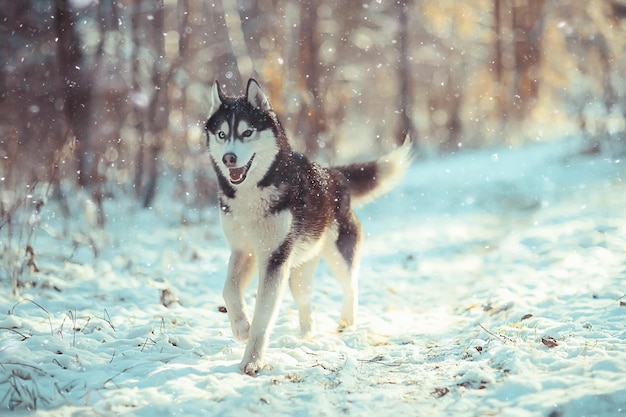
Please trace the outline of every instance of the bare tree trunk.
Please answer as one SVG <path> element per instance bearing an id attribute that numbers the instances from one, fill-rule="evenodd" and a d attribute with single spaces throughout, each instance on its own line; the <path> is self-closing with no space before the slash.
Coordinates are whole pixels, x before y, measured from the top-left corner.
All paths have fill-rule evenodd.
<path id="1" fill-rule="evenodd" d="M 512 41 L 514 28 L 513 23 L 514 8 L 512 2 L 505 0 L 494 0 L 494 31 L 495 35 L 494 58 L 494 68 L 497 85 L 496 102 L 496 108 L 500 109 L 501 123 L 507 124 L 510 116 L 516 112 L 514 111 L 513 98 L 515 94 L 515 89 L 514 85 L 515 75 L 513 51 Z"/>
<path id="2" fill-rule="evenodd" d="M 169 107 L 167 103 L 167 95 L 169 78 L 167 74 L 167 65 L 165 55 L 163 34 L 164 32 L 164 9 L 163 0 L 159 0 L 153 15 L 154 18 L 150 38 L 153 43 L 154 53 L 154 61 L 152 69 L 152 83 L 155 89 L 155 93 L 148 107 L 148 122 L 151 142 L 149 146 L 149 151 L 147 181 L 143 195 L 143 207 L 147 208 L 152 204 L 156 191 L 158 176 L 158 162 L 163 145 L 162 142 L 162 133 L 167 129 L 169 116 Z"/>
<path id="3" fill-rule="evenodd" d="M 105 218 L 103 208 L 103 186 L 104 178 L 98 172 L 101 153 L 99 144 L 95 142 L 100 138 L 94 133 L 93 124 L 93 114 L 94 78 L 93 71 L 85 60 L 82 53 L 79 36 L 74 30 L 76 23 L 76 13 L 72 10 L 68 0 L 55 0 L 55 16 L 60 74 L 65 85 L 64 92 L 64 109 L 76 139 L 75 153 L 78 161 L 78 185 L 89 190 L 91 197 L 97 208 L 97 224 L 103 227 Z"/>
<path id="4" fill-rule="evenodd" d="M 494 0 L 494 22 L 495 44 L 495 53 L 494 64 L 496 75 L 496 80 L 498 83 L 502 83 L 503 77 L 503 63 L 502 26 L 501 4 L 503 0 Z"/>
<path id="5" fill-rule="evenodd" d="M 318 0 L 305 0 L 300 3 L 300 24 L 299 43 L 300 47 L 299 62 L 299 71 L 300 83 L 305 95 L 302 101 L 298 121 L 300 133 L 304 139 L 307 153 L 312 156 L 325 144 L 320 143 L 322 134 L 326 129 L 320 98 L 320 92 L 319 52 L 320 42 L 317 27 L 317 18 Z"/>
<path id="6" fill-rule="evenodd" d="M 134 111 L 137 117 L 137 128 L 139 135 L 139 147 L 137 151 L 134 184 L 137 195 L 142 201 L 143 208 L 151 206 L 157 190 L 159 161 L 163 145 L 163 133 L 167 129 L 169 120 L 168 85 L 174 65 L 168 67 L 164 45 L 164 9 L 163 0 L 155 2 L 143 2 L 139 0 L 134 0 L 132 16 L 133 36 L 133 79 Z M 141 72 L 139 66 L 140 50 L 143 46 L 149 48 L 150 58 L 145 58 L 150 69 L 149 78 L 141 79 Z M 148 13 L 151 19 L 143 19 Z"/>
<path id="7" fill-rule="evenodd" d="M 541 38 L 543 30 L 543 20 L 542 16 L 545 0 L 527 0 L 512 7 L 513 19 L 514 51 L 515 63 L 515 81 L 513 97 L 517 98 L 516 109 L 516 114 L 520 119 L 525 117 L 534 105 L 539 91 L 539 81 L 536 75 L 541 55 Z"/>
<path id="8" fill-rule="evenodd" d="M 254 0 L 238 0 L 237 4 L 239 12 L 243 36 L 248 54 L 252 60 L 252 73 L 260 77 L 264 89 L 272 98 L 272 106 L 278 114 L 285 114 L 284 86 L 289 78 L 289 67 L 282 64 L 286 51 L 285 44 L 288 40 L 282 22 L 283 17 L 277 17 L 277 13 L 284 11 L 284 0 L 273 0 L 265 4 Z"/>
<path id="9" fill-rule="evenodd" d="M 144 124 L 145 115 L 144 102 L 143 98 L 146 93 L 141 91 L 139 79 L 139 49 L 142 35 L 140 33 L 141 17 L 140 1 L 133 2 L 133 8 L 131 16 L 132 38 L 132 51 L 131 55 L 132 69 L 132 85 L 131 100 L 133 104 L 132 110 L 134 114 L 136 122 L 135 129 L 136 127 L 138 138 L 138 148 L 135 156 L 134 179 L 133 184 L 136 197 L 139 197 L 143 188 L 145 151 L 144 153 L 145 135 L 146 128 Z"/>
<path id="10" fill-rule="evenodd" d="M 398 139 L 401 143 L 407 134 L 416 142 L 416 130 L 411 117 L 413 110 L 411 73 L 410 69 L 408 39 L 408 18 L 411 14 L 410 12 L 411 0 L 400 0 L 396 3 L 399 11 L 399 63 L 398 68 L 399 86 L 400 88 L 398 93 L 400 117 Z"/>
<path id="11" fill-rule="evenodd" d="M 97 161 L 91 145 L 92 138 L 90 134 L 91 116 L 92 80 L 84 62 L 79 39 L 74 31 L 75 23 L 75 15 L 72 11 L 68 0 L 55 0 L 55 15 L 56 31 L 58 38 L 58 60 L 64 84 L 64 108 L 65 112 L 76 138 L 76 154 L 78 161 L 78 182 L 80 186 L 90 186 L 93 180 L 92 176 L 97 168 Z"/>
<path id="12" fill-rule="evenodd" d="M 185 58 L 189 44 L 190 34 L 187 29 L 188 29 L 188 20 L 190 11 L 189 4 L 189 0 L 179 0 L 177 4 L 178 25 L 179 39 L 179 61 Z"/>
<path id="13" fill-rule="evenodd" d="M 211 17 L 208 18 L 210 25 L 213 30 L 214 39 L 212 41 L 216 49 L 216 53 L 213 59 L 216 67 L 221 69 L 217 77 L 221 84 L 226 84 L 226 89 L 232 91 L 236 91 L 235 89 L 244 86 L 239 67 L 237 64 L 237 58 L 234 53 L 225 18 L 225 9 L 222 0 L 216 0 L 214 4 L 210 6 L 208 1 L 205 5 L 206 15 Z"/>

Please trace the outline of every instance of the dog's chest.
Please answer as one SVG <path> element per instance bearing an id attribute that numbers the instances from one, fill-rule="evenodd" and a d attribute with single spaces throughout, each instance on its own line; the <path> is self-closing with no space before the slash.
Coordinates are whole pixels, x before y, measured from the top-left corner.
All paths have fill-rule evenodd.
<path id="1" fill-rule="evenodd" d="M 281 197 L 275 187 L 257 188 L 259 187 L 254 187 L 247 189 L 238 189 L 235 198 L 226 198 L 222 197 L 220 200 L 220 206 L 222 217 L 229 217 L 239 222 L 257 222 L 265 218 L 270 214 L 272 205 Z"/>
<path id="2" fill-rule="evenodd" d="M 287 236 L 292 225 L 292 215 L 290 210 L 275 211 L 273 208 L 280 194 L 275 188 L 267 187 L 262 189 L 255 188 L 244 193 L 242 189 L 238 189 L 235 198 L 227 198 L 221 197 L 221 217 L 223 229 L 231 247 L 254 247 L 258 250 L 272 250 L 279 246 Z"/>

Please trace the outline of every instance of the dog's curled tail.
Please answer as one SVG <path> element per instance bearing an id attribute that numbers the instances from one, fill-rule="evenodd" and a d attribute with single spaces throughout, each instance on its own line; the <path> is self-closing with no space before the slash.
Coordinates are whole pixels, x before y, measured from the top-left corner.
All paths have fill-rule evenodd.
<path id="1" fill-rule="evenodd" d="M 388 192 L 396 186 L 404 176 L 409 167 L 413 157 L 413 143 L 408 135 L 402 145 L 385 155 L 380 157 L 376 160 L 367 162 L 336 167 L 345 177 L 349 187 L 352 205 L 357 207 L 368 203 L 374 200 Z"/>

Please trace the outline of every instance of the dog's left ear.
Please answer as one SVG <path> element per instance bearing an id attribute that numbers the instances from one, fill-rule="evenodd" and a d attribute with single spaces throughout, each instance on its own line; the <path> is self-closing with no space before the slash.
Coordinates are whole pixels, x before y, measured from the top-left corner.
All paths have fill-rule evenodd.
<path id="1" fill-rule="evenodd" d="M 252 78 L 248 82 L 246 96 L 249 103 L 254 107 L 264 111 L 270 111 L 271 107 L 268 100 L 266 96 L 257 82 L 257 81 Z"/>
<path id="2" fill-rule="evenodd" d="M 211 107 L 209 113 L 210 115 L 214 113 L 224 101 L 224 95 L 222 91 L 218 81 L 216 80 L 211 90 L 211 94 L 210 101 Z"/>

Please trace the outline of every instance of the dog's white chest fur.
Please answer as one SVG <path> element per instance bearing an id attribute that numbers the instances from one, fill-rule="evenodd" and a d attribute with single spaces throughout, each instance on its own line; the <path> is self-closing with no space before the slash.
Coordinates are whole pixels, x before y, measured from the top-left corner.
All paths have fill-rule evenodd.
<path id="1" fill-rule="evenodd" d="M 293 215 L 288 209 L 273 213 L 271 207 L 275 205 L 281 193 L 276 187 L 268 187 L 261 189 L 256 187 L 240 188 L 236 198 L 228 200 L 228 209 L 221 212 L 221 219 L 225 235 L 231 247 L 243 249 L 259 254 L 273 251 L 284 242 L 288 234 L 293 231 Z M 336 237 L 336 228 L 334 224 L 322 232 L 321 236 L 314 238 L 305 234 L 292 236 L 293 247 L 290 259 L 291 266 L 297 266 L 319 254 L 329 235 Z"/>
<path id="2" fill-rule="evenodd" d="M 277 187 L 270 187 L 260 188 L 255 185 L 250 187 L 240 187 L 237 191 L 236 198 L 223 200 L 227 203 L 229 210 L 223 211 L 223 215 L 232 216 L 243 222 L 256 222 L 266 217 L 269 213 L 271 205 L 278 198 Z"/>
<path id="3" fill-rule="evenodd" d="M 292 216 L 290 211 L 284 210 L 273 214 L 270 209 L 279 195 L 275 187 L 258 188 L 254 186 L 238 189 L 236 198 L 226 200 L 227 208 L 223 208 L 221 212 L 221 219 L 225 235 L 231 247 L 261 252 L 272 251 L 284 241 L 291 227 Z"/>

